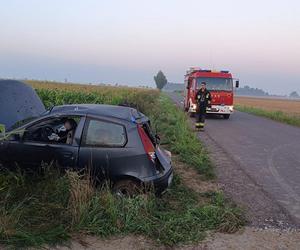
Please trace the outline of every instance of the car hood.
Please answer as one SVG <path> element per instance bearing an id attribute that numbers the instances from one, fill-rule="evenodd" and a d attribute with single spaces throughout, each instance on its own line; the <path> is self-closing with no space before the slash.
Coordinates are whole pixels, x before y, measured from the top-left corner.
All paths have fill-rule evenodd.
<path id="1" fill-rule="evenodd" d="M 45 108 L 41 100 L 38 96 L 33 88 L 25 83 L 20 81 L 12 80 L 0 80 L 0 124 L 6 125 L 4 126 L 9 129 L 11 126 L 19 121 L 27 119 L 31 117 L 36 117 L 45 112 Z"/>

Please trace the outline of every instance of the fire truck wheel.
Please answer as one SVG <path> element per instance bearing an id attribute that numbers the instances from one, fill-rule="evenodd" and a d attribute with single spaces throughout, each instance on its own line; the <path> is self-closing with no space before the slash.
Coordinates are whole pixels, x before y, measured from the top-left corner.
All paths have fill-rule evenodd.
<path id="1" fill-rule="evenodd" d="M 223 115 L 224 119 L 229 119 L 230 115 L 231 114 L 227 114 Z"/>

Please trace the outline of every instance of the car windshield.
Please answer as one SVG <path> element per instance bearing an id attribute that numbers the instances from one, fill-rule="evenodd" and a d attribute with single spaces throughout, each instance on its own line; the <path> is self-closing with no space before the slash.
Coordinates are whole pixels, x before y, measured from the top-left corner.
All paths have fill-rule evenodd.
<path id="1" fill-rule="evenodd" d="M 231 91 L 233 88 L 233 83 L 231 78 L 211 78 L 199 77 L 201 78 L 197 78 L 197 88 L 200 89 L 201 85 L 202 82 L 206 82 L 206 86 L 208 90 L 220 90 Z"/>

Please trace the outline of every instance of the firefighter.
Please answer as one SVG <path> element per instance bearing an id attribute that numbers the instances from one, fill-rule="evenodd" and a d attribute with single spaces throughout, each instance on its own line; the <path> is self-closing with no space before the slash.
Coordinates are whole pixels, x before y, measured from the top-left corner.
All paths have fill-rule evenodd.
<path id="1" fill-rule="evenodd" d="M 196 123 L 195 125 L 197 129 L 199 129 L 203 130 L 204 128 L 205 121 L 206 115 L 206 109 L 211 106 L 211 96 L 210 92 L 206 89 L 206 82 L 202 82 L 201 84 L 201 88 L 198 91 L 196 95 L 197 105 L 197 110 Z"/>

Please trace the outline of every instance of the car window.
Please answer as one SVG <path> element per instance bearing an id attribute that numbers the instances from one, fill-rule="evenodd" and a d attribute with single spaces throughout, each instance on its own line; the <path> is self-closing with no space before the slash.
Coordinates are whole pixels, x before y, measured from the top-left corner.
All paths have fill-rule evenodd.
<path id="1" fill-rule="evenodd" d="M 92 119 L 88 121 L 88 123 L 84 143 L 85 145 L 98 146 L 106 146 L 113 147 L 124 146 L 126 142 L 126 135 L 125 128 L 121 125 L 113 123 L 101 121 L 99 120 L 92 120 Z"/>
<path id="2" fill-rule="evenodd" d="M 57 117 L 44 120 L 33 125 L 27 128 L 26 129 L 23 136 L 23 141 L 30 141 L 48 143 L 57 144 L 61 143 L 66 144 L 72 144 L 77 126 L 77 125 L 81 117 L 69 117 Z"/>

